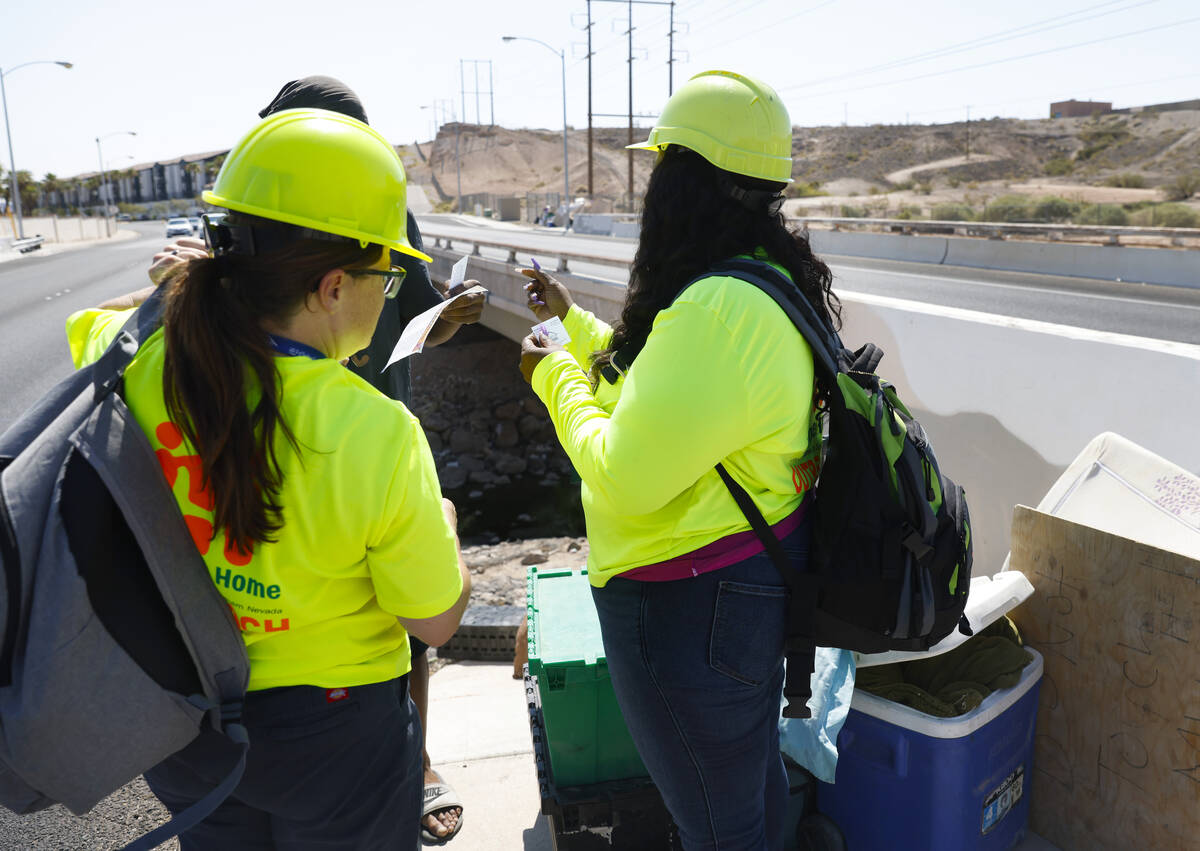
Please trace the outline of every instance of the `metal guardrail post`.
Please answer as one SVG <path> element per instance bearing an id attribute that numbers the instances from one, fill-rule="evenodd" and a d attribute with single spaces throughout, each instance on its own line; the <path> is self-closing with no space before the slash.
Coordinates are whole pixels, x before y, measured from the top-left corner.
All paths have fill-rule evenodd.
<path id="1" fill-rule="evenodd" d="M 558 262 L 557 271 L 563 273 L 569 273 L 570 271 L 568 264 L 568 258 L 564 255 L 559 255 Z"/>
<path id="2" fill-rule="evenodd" d="M 478 242 L 475 242 L 473 245 L 472 256 L 480 256 L 480 246 Z"/>
<path id="3" fill-rule="evenodd" d="M 517 263 L 516 247 L 511 247 L 506 262 L 513 264 Z"/>

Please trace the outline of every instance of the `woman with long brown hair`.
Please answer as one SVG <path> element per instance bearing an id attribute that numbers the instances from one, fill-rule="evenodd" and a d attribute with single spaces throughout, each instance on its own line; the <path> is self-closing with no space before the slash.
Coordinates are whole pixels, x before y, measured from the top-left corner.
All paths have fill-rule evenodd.
<path id="1" fill-rule="evenodd" d="M 451 637 L 466 606 L 471 584 L 458 552 L 453 507 L 442 499 L 430 451 L 416 417 L 343 367 L 341 361 L 368 345 L 384 302 L 402 285 L 403 270 L 390 266 L 388 248 L 423 257 L 405 238 L 405 172 L 392 146 L 363 122 L 325 110 L 289 110 L 258 124 L 229 154 L 206 202 L 230 210 L 220 223 L 205 222 L 213 256 L 191 259 L 168 281 L 162 331 L 145 342 L 125 374 L 125 400 L 154 447 L 195 542 L 245 638 L 251 675 L 243 719 L 252 741 L 244 777 L 229 799 L 181 838 L 182 848 L 403 848 L 417 844 L 422 788 L 420 723 L 408 694 L 409 632 L 435 646 Z M 229 759 L 217 737 L 205 735 L 146 774 L 150 788 L 175 813 L 207 792 Z M 113 324 L 104 312 L 84 311 L 68 320 L 68 333 L 80 351 Z"/>
<path id="2" fill-rule="evenodd" d="M 572 340 L 565 350 L 533 335 L 523 343 L 521 369 L 550 412 L 560 440 L 580 476 L 590 547 L 588 568 L 613 689 L 637 749 L 662 795 L 687 849 L 780 849 L 787 792 L 778 734 L 789 589 L 715 468 L 719 462 L 748 493 L 798 570 L 806 561 L 809 540 L 808 495 L 820 464 L 812 351 L 785 313 L 764 291 L 716 268 L 735 258 L 774 266 L 830 324 L 839 313 L 828 267 L 814 255 L 804 234 L 789 229 L 779 210 L 791 169 L 791 124 L 787 111 L 771 87 L 743 75 L 713 70 L 696 76 L 672 95 L 644 147 L 659 154 L 644 199 L 640 238 L 620 319 L 612 328 L 576 305 L 560 282 L 537 270 L 526 270 L 531 310 L 541 319 L 559 316 Z"/>

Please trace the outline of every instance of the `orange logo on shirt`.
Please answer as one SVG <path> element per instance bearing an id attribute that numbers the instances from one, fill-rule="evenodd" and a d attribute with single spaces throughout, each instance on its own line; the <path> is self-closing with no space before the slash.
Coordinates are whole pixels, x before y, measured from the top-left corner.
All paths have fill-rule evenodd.
<path id="1" fill-rule="evenodd" d="M 171 452 L 183 446 L 183 434 L 174 423 L 168 421 L 158 424 L 154 434 L 165 449 L 156 450 L 156 455 L 168 483 L 174 488 L 181 470 L 187 474 L 188 502 L 206 512 L 212 512 L 215 503 L 210 489 L 204 481 L 201 458 L 197 455 L 176 455 Z M 202 555 L 207 555 L 215 535 L 212 521 L 204 517 L 189 514 L 184 510 L 184 520 L 196 546 Z M 247 566 L 252 559 L 253 551 L 244 552 L 230 540 L 226 533 L 224 556 L 229 563 L 236 566 Z"/>
<path id="2" fill-rule="evenodd" d="M 795 462 L 791 465 L 792 479 L 796 493 L 804 493 L 811 489 L 819 476 L 819 465 L 815 459 L 811 459 L 801 462 Z"/>

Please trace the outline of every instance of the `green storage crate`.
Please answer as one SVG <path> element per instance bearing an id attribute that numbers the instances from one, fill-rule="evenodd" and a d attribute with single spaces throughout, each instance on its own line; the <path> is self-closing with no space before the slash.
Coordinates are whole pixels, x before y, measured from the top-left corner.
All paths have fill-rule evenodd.
<path id="1" fill-rule="evenodd" d="M 613 693 L 603 649 L 599 623 L 585 571 L 555 570 L 540 571 L 532 565 L 527 574 L 529 673 L 537 679 L 553 782 L 558 788 L 649 776 L 627 730 Z"/>

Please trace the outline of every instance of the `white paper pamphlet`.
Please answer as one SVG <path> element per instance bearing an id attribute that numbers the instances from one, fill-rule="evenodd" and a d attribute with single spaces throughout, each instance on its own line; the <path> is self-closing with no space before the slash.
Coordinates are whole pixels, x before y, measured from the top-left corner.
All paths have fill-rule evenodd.
<path id="1" fill-rule="evenodd" d="M 477 293 L 487 293 L 484 287 L 476 285 L 433 307 L 413 318 L 404 329 L 384 369 L 404 358 L 422 351 L 426 339 L 442 311 L 459 299 Z M 466 256 L 454 266 L 461 264 L 465 267 Z"/>
<path id="2" fill-rule="evenodd" d="M 457 286 L 463 283 L 465 279 L 466 267 L 469 259 L 469 255 L 465 255 L 453 264 L 449 284 L 449 289 L 452 290 Z"/>
<path id="3" fill-rule="evenodd" d="M 549 338 L 551 342 L 558 345 L 565 346 L 572 341 L 562 322 L 557 316 L 553 316 L 548 320 L 544 321 L 532 327 L 533 334 L 541 334 Z"/>

